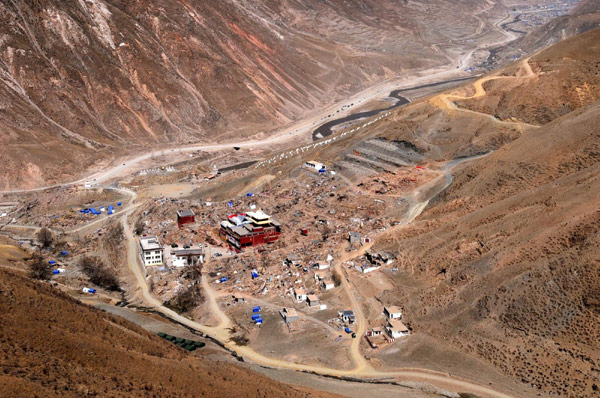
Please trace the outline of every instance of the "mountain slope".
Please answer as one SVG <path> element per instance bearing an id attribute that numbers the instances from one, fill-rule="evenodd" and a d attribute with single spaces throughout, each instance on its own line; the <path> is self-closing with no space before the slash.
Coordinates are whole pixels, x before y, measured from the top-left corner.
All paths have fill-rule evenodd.
<path id="1" fill-rule="evenodd" d="M 444 51 L 457 48 L 456 39 L 476 34 L 487 17 L 504 9 L 500 5 L 493 7 L 471 0 L 457 2 L 406 2 L 362 0 L 322 2 L 313 0 L 204 2 L 191 0 L 165 1 L 82 0 L 69 2 L 3 0 L 0 4 L 0 150 L 0 188 L 28 187 L 65 179 L 93 166 L 99 166 L 117 156 L 165 143 L 184 143 L 246 136 L 273 129 L 374 82 L 406 70 L 444 65 L 448 62 Z M 488 14 L 476 15 L 489 9 Z"/>
<path id="2" fill-rule="evenodd" d="M 600 68 L 598 64 L 600 30 L 596 29 L 558 44 L 533 57 L 529 62 L 537 77 L 496 80 L 484 86 L 486 91 L 480 98 L 459 102 L 479 112 L 487 111 L 483 104 L 497 103 L 494 98 L 521 105 L 512 107 L 511 117 L 522 120 L 540 107 L 551 109 L 563 101 L 570 106 L 560 115 L 553 114 L 550 121 L 538 119 L 542 127 L 524 129 L 490 155 L 456 172 L 452 185 L 432 202 L 415 223 L 379 246 L 400 251 L 405 270 L 418 280 L 419 290 L 400 284 L 380 297 L 381 301 L 402 300 L 414 329 L 493 365 L 507 375 L 536 387 L 544 396 L 550 393 L 571 397 L 597 396 L 600 386 L 600 211 L 596 194 L 600 189 L 600 107 L 599 96 L 580 102 L 575 94 L 571 102 L 556 95 L 549 87 L 581 87 L 585 79 L 597 94 Z M 462 112 L 461 118 L 480 119 L 482 113 Z M 512 66 L 494 75 L 503 76 L 522 70 Z M 473 92 L 468 85 L 459 91 Z M 413 125 L 414 132 L 421 127 Z"/>
<path id="3" fill-rule="evenodd" d="M 189 397 L 193 396 L 216 397 L 231 396 L 290 397 L 324 397 L 329 395 L 287 386 L 233 365 L 195 357 L 124 320 L 84 306 L 67 296 L 56 292 L 48 285 L 37 283 L 8 271 L 0 270 L 0 393 L 6 397 L 70 397 L 93 396 L 129 397 L 134 396 L 157 397 Z"/>

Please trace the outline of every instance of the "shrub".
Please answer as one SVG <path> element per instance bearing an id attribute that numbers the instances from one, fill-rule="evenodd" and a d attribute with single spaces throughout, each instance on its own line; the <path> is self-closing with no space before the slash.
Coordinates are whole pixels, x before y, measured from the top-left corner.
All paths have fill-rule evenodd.
<path id="1" fill-rule="evenodd" d="M 37 232 L 37 237 L 38 241 L 43 248 L 47 248 L 51 246 L 53 242 L 54 238 L 52 233 L 48 228 L 44 227 Z"/>
<path id="2" fill-rule="evenodd" d="M 80 266 L 82 271 L 89 279 L 92 283 L 96 285 L 112 291 L 120 291 L 120 285 L 118 280 L 111 269 L 105 265 L 101 259 L 97 257 L 91 257 L 83 256 L 80 261 Z"/>
<path id="3" fill-rule="evenodd" d="M 137 235 L 141 235 L 144 231 L 144 228 L 145 226 L 143 221 L 142 218 L 139 218 L 136 222 L 134 227 L 134 231 Z"/>
<path id="4" fill-rule="evenodd" d="M 336 269 L 332 274 L 332 279 L 335 285 L 336 286 L 340 286 L 341 282 L 341 277 L 338 271 Z"/>
<path id="5" fill-rule="evenodd" d="M 44 280 L 49 280 L 52 274 L 52 266 L 41 256 L 36 254 L 30 259 L 29 264 L 29 274 L 31 278 L 35 279 Z"/>
<path id="6" fill-rule="evenodd" d="M 198 284 L 194 284 L 187 288 L 188 289 L 183 290 L 171 299 L 164 303 L 167 307 L 179 313 L 186 313 L 192 310 L 204 301 L 204 296 L 203 298 L 202 292 Z"/>

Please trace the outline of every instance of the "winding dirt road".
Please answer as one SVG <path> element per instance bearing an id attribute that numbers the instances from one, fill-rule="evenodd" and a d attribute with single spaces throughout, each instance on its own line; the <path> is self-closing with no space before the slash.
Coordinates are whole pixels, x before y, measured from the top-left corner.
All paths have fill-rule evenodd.
<path id="1" fill-rule="evenodd" d="M 451 93 L 443 93 L 436 96 L 429 101 L 431 103 L 441 109 L 446 110 L 450 110 L 474 114 L 488 118 L 494 122 L 508 125 L 519 126 L 523 126 L 533 128 L 539 128 L 540 126 L 518 121 L 509 121 L 501 120 L 490 114 L 479 112 L 472 110 L 459 107 L 455 102 L 457 100 L 466 100 L 480 98 L 486 96 L 487 93 L 483 86 L 487 81 L 508 79 L 512 80 L 519 79 L 532 79 L 537 77 L 533 71 L 528 61 L 529 61 L 530 57 L 521 61 L 521 66 L 526 72 L 524 76 L 487 76 L 477 80 L 472 85 L 475 90 L 475 94 L 468 96 L 464 96 Z"/>

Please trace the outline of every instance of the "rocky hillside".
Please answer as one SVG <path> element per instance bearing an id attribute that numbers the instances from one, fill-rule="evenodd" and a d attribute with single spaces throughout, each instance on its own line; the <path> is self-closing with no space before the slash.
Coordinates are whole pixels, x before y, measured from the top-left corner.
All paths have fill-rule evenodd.
<path id="1" fill-rule="evenodd" d="M 503 10 L 501 4 L 493 7 L 473 0 L 408 2 L 363 0 L 342 1 L 288 0 L 283 2 L 238 0 L 213 2 L 199 1 L 135 0 L 24 1 L 2 0 L 0 4 L 0 188 L 29 187 L 68 178 L 93 165 L 97 166 L 120 155 L 163 143 L 207 141 L 225 137 L 238 137 L 269 130 L 295 119 L 324 104 L 357 91 L 368 84 L 405 70 L 447 64 L 446 49 L 457 46 L 456 39 L 477 35 L 484 20 Z"/>
<path id="2" fill-rule="evenodd" d="M 400 252 L 404 270 L 418 281 L 419 290 L 405 284 L 383 294 L 382 301 L 402 298 L 415 330 L 494 365 L 501 372 L 538 389 L 543 396 L 597 397 L 600 389 L 600 217 L 597 195 L 600 189 L 600 107 L 598 92 L 600 65 L 600 30 L 596 29 L 549 48 L 528 61 L 536 77 L 520 78 L 521 69 L 514 64 L 497 75 L 517 74 L 516 78 L 488 82 L 485 96 L 462 103 L 478 103 L 477 112 L 491 110 L 502 115 L 511 108 L 511 120 L 531 120 L 542 127 L 524 127 L 490 155 L 457 171 L 451 187 L 434 200 L 416 222 L 381 245 Z M 473 119 L 472 125 L 463 124 L 477 141 L 480 115 L 467 111 L 460 117 Z M 485 104 L 515 103 L 503 110 L 481 106 Z M 578 93 L 595 96 L 580 102 Z M 421 132 L 421 125 L 412 123 L 412 131 Z M 544 108 L 548 118 L 537 117 Z M 472 88 L 464 87 L 463 92 L 473 92 Z M 577 88 L 590 87 L 590 91 L 582 91 Z M 495 122 L 498 129 L 504 123 Z"/>
<path id="3" fill-rule="evenodd" d="M 529 54 L 549 46 L 573 36 L 584 33 L 600 26 L 600 3 L 596 0 L 584 0 L 568 15 L 561 16 L 530 32 L 504 47 L 496 49 L 495 56 L 498 60 L 503 58 L 508 59 L 513 56 L 520 57 L 524 54 Z"/>
<path id="4" fill-rule="evenodd" d="M 148 397 L 218 397 L 231 396 L 266 397 L 325 397 L 330 395 L 310 391 L 281 384 L 262 376 L 224 362 L 217 362 L 194 356 L 120 318 L 108 315 L 80 304 L 66 295 L 58 293 L 48 285 L 29 280 L 10 271 L 0 270 L 0 390 L 3 397 L 80 397 L 84 396 L 121 397 L 143 396 Z M 4 259 L 5 245 L 0 250 L 0 264 Z"/>

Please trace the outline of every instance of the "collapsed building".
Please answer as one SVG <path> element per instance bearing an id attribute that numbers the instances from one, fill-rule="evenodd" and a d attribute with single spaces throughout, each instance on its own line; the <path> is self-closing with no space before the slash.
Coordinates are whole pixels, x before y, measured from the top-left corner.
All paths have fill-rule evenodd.
<path id="1" fill-rule="evenodd" d="M 221 223 L 220 234 L 221 239 L 228 243 L 233 250 L 240 251 L 249 247 L 276 242 L 281 234 L 281 224 L 260 210 L 258 211 L 231 215 Z"/>

